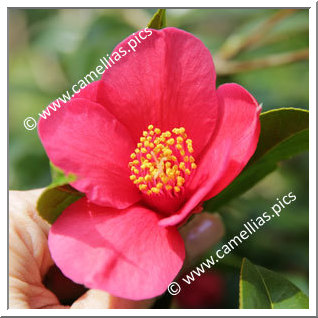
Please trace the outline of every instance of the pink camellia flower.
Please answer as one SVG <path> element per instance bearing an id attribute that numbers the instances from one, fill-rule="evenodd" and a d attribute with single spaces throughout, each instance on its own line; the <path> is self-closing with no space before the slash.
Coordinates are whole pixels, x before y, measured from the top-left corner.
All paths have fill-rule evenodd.
<path id="1" fill-rule="evenodd" d="M 215 89 L 216 76 L 212 58 L 208 50 L 199 39 L 188 33 L 175 28 L 166 28 L 161 30 L 150 30 L 152 35 L 139 44 L 135 52 L 129 53 L 104 73 L 101 80 L 89 85 L 49 118 L 39 120 L 39 135 L 50 160 L 67 173 L 77 174 L 78 179 L 70 185 L 87 195 L 66 209 L 52 226 L 49 235 L 49 246 L 53 259 L 65 276 L 90 288 L 100 289 L 120 297 L 137 300 L 149 298 L 162 294 L 181 268 L 185 257 L 184 243 L 177 229 L 193 214 L 201 211 L 202 202 L 218 194 L 240 173 L 256 149 L 260 130 L 259 116 L 260 108 L 256 100 L 243 88 L 236 84 L 225 84 Z M 131 35 L 115 48 L 129 49 L 128 42 L 135 35 Z"/>

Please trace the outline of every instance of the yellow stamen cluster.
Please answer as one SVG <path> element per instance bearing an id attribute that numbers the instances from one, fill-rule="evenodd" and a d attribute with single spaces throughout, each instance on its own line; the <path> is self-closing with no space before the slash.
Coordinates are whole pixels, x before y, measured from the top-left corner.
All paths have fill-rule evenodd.
<path id="1" fill-rule="evenodd" d="M 140 191 L 148 195 L 168 193 L 172 194 L 181 192 L 184 184 L 186 180 L 194 169 L 196 169 L 195 159 L 192 155 L 193 151 L 192 140 L 188 138 L 184 128 L 175 128 L 170 131 L 161 132 L 160 128 L 155 128 L 150 124 L 147 131 L 144 131 L 135 151 L 130 156 L 132 160 L 128 163 L 132 173 L 130 177 L 133 183 L 137 185 Z"/>

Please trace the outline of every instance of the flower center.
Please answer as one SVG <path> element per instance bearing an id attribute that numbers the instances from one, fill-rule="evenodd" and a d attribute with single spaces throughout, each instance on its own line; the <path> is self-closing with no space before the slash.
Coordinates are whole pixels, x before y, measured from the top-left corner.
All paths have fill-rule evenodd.
<path id="1" fill-rule="evenodd" d="M 130 156 L 132 160 L 128 163 L 132 173 L 130 178 L 138 187 L 140 191 L 148 195 L 170 193 L 177 193 L 181 191 L 187 179 L 196 167 L 195 160 L 192 155 L 193 151 L 192 140 L 188 138 L 184 128 L 175 128 L 170 131 L 161 132 L 160 128 L 155 128 L 150 124 L 147 131 L 143 131 L 143 135 L 134 152 Z"/>

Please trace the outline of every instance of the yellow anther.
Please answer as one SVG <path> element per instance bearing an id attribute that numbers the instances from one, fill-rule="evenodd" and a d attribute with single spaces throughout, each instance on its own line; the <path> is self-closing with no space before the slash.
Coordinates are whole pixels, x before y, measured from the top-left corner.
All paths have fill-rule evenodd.
<path id="1" fill-rule="evenodd" d="M 166 173 L 168 176 L 173 175 L 173 170 L 171 168 L 167 168 L 169 169 L 166 169 Z"/>
<path id="2" fill-rule="evenodd" d="M 163 176 L 162 178 L 161 176 L 161 181 L 165 184 L 169 182 L 169 178 L 167 176 Z"/>
<path id="3" fill-rule="evenodd" d="M 190 156 L 190 162 L 193 163 L 195 162 L 195 160 L 193 156 Z"/>
<path id="4" fill-rule="evenodd" d="M 187 139 L 186 142 L 187 144 L 191 144 L 192 146 L 192 140 L 191 139 Z"/>
<path id="5" fill-rule="evenodd" d="M 143 178 L 141 177 L 140 177 L 134 181 L 135 184 L 139 184 L 139 183 L 143 182 Z"/>
<path id="6" fill-rule="evenodd" d="M 182 126 L 179 130 L 181 134 L 185 133 L 185 128 L 183 127 Z"/>
<path id="7" fill-rule="evenodd" d="M 181 156 L 184 156 L 185 155 L 185 151 L 183 149 L 181 150 L 180 151 Z"/>
<path id="8" fill-rule="evenodd" d="M 130 175 L 130 180 L 132 180 L 132 181 L 136 179 L 136 175 Z"/>
<path id="9" fill-rule="evenodd" d="M 184 158 L 184 162 L 188 162 L 189 161 L 189 157 L 188 156 L 184 156 L 183 160 Z"/>
<path id="10" fill-rule="evenodd" d="M 159 135 L 161 132 L 162 131 L 158 128 L 156 128 L 155 127 L 154 132 Z"/>
<path id="11" fill-rule="evenodd" d="M 174 186 L 174 191 L 176 192 L 180 192 L 181 191 L 180 187 L 176 186 Z"/>
<path id="12" fill-rule="evenodd" d="M 146 147 L 149 147 L 150 144 L 148 140 L 147 139 L 144 143 L 145 148 Z"/>
<path id="13" fill-rule="evenodd" d="M 137 143 L 137 147 L 140 148 L 141 148 L 143 144 L 141 143 Z"/>
<path id="14" fill-rule="evenodd" d="M 184 184 L 185 180 L 183 177 L 179 176 L 177 178 L 177 186 L 179 186 L 180 187 Z"/>
<path id="15" fill-rule="evenodd" d="M 152 136 L 155 134 L 154 131 L 150 131 L 149 134 Z"/>
<path id="16" fill-rule="evenodd" d="M 157 183 L 156 187 L 159 189 L 161 189 L 163 187 L 163 183 Z"/>
<path id="17" fill-rule="evenodd" d="M 140 142 L 144 142 L 146 139 L 145 137 L 140 137 Z"/>
<path id="18" fill-rule="evenodd" d="M 191 173 L 192 172 L 188 169 L 184 169 L 186 170 L 184 171 L 186 175 L 190 175 Z"/>
<path id="19" fill-rule="evenodd" d="M 175 162 L 177 161 L 177 160 L 176 156 L 171 156 L 171 160 Z"/>
<path id="20" fill-rule="evenodd" d="M 140 149 L 136 148 L 135 151 L 136 154 L 140 153 Z"/>
<path id="21" fill-rule="evenodd" d="M 172 152 L 172 150 L 170 149 L 165 149 L 163 152 L 164 156 L 169 157 L 167 156 L 171 156 Z"/>
<path id="22" fill-rule="evenodd" d="M 172 189 L 172 186 L 168 184 L 169 185 L 165 185 L 165 189 L 169 191 L 170 190 Z"/>
<path id="23" fill-rule="evenodd" d="M 148 182 L 152 180 L 152 176 L 148 174 L 144 177 L 144 178 L 146 182 Z"/>
<path id="24" fill-rule="evenodd" d="M 134 167 L 133 171 L 135 174 L 139 174 L 139 170 L 135 168 Z"/>
<path id="25" fill-rule="evenodd" d="M 141 184 L 140 183 L 139 188 L 141 191 L 147 189 L 147 185 L 145 184 Z"/>
<path id="26" fill-rule="evenodd" d="M 176 147 L 178 150 L 182 150 L 183 148 L 181 144 L 177 144 Z"/>
<path id="27" fill-rule="evenodd" d="M 151 189 L 152 192 L 158 194 L 160 191 L 160 189 L 153 187 Z"/>
<path id="28" fill-rule="evenodd" d="M 173 138 L 170 138 L 169 141 L 168 139 L 166 143 L 169 145 L 173 145 L 175 141 Z"/>
<path id="29" fill-rule="evenodd" d="M 167 132 L 162 133 L 162 137 L 169 138 L 171 137 L 171 133 L 169 131 L 165 131 Z"/>
<path id="30" fill-rule="evenodd" d="M 143 153 L 147 153 L 147 149 L 145 148 L 141 148 L 141 152 Z"/>
<path id="31" fill-rule="evenodd" d="M 145 138 L 149 141 L 153 140 L 152 139 L 152 138 L 153 137 L 149 136 Z"/>
<path id="32" fill-rule="evenodd" d="M 167 162 L 165 163 L 166 169 L 171 167 L 172 163 L 171 165 L 171 162 Z"/>
<path id="33" fill-rule="evenodd" d="M 179 164 L 179 168 L 182 170 L 186 169 L 185 168 L 185 164 L 186 163 L 182 162 Z"/>
<path id="34" fill-rule="evenodd" d="M 153 125 L 149 125 L 148 128 L 148 130 L 151 130 L 155 127 Z"/>
<path id="35" fill-rule="evenodd" d="M 180 144 L 184 142 L 182 141 L 184 141 L 182 137 L 179 136 L 175 139 L 178 141 L 176 142 Z"/>
<path id="36" fill-rule="evenodd" d="M 152 155 L 148 153 L 147 156 L 146 154 L 147 159 L 151 160 L 152 159 Z"/>
<path id="37" fill-rule="evenodd" d="M 134 165 L 138 165 L 139 163 L 139 161 L 137 160 L 135 160 L 131 163 Z"/>
<path id="38" fill-rule="evenodd" d="M 171 168 L 175 171 L 179 170 L 178 169 L 178 165 L 175 165 Z"/>
<path id="39" fill-rule="evenodd" d="M 150 148 L 154 148 L 154 143 L 151 142 L 149 145 Z"/>
<path id="40" fill-rule="evenodd" d="M 136 158 L 136 154 L 134 153 L 133 152 L 130 156 L 131 159 L 135 159 Z"/>
<path id="41" fill-rule="evenodd" d="M 147 131 L 143 131 L 143 135 L 144 137 L 148 136 L 148 132 Z"/>
<path id="42" fill-rule="evenodd" d="M 191 166 L 192 169 L 196 169 L 197 167 L 198 166 L 194 163 L 192 163 Z"/>

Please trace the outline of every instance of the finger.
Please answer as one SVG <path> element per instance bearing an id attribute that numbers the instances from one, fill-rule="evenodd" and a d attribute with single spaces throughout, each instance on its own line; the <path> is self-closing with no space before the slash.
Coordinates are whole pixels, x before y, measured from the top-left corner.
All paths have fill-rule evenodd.
<path id="1" fill-rule="evenodd" d="M 212 213 L 204 212 L 197 215 L 180 229 L 180 233 L 183 238 L 185 243 L 186 253 L 187 254 L 186 261 L 183 268 L 187 268 L 188 265 L 192 263 L 220 240 L 224 234 L 224 227 L 221 218 L 218 213 Z"/>
<path id="2" fill-rule="evenodd" d="M 50 226 L 38 216 L 35 207 L 35 203 L 40 191 L 30 191 L 26 192 L 10 191 L 9 202 L 9 300 L 9 308 L 45 308 L 48 306 L 55 307 L 60 305 L 56 296 L 45 288 L 42 283 L 42 279 L 46 272 L 53 262 L 50 256 L 47 246 L 47 234 Z"/>
<path id="3" fill-rule="evenodd" d="M 125 299 L 110 295 L 106 292 L 98 290 L 91 289 L 72 304 L 71 309 L 131 309 L 137 309 L 150 308 L 153 303 L 154 303 L 155 299 L 149 299 L 140 301 L 136 301 Z"/>
<path id="4" fill-rule="evenodd" d="M 42 190 L 35 190 L 24 192 L 16 191 L 10 191 L 9 198 L 9 249 L 10 269 L 15 273 L 19 273 L 30 283 L 34 283 L 33 278 L 38 281 L 42 280 L 48 269 L 53 263 L 47 245 L 47 237 L 50 225 L 46 222 L 38 215 L 35 207 L 37 199 Z"/>

